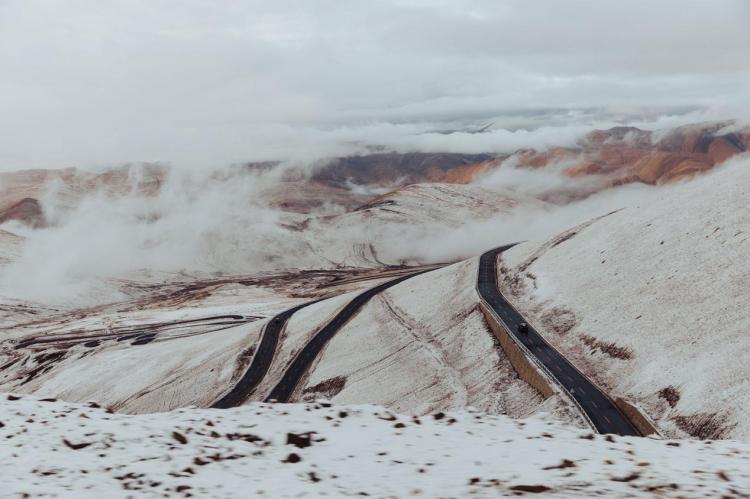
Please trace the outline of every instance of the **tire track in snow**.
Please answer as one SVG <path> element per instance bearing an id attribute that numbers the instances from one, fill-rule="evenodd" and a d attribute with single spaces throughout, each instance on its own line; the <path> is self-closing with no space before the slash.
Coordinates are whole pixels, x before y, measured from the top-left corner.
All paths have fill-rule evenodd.
<path id="1" fill-rule="evenodd" d="M 280 381 L 271 391 L 266 399 L 267 402 L 288 402 L 304 376 L 308 373 L 310 368 L 326 345 L 345 324 L 360 311 L 363 306 L 379 293 L 393 286 L 410 278 L 436 269 L 432 268 L 405 275 L 378 285 L 359 294 L 353 299 L 318 331 L 297 354 L 285 371 Z"/>
<path id="2" fill-rule="evenodd" d="M 436 378 L 447 378 L 457 402 L 461 406 L 467 405 L 468 397 L 468 393 L 466 387 L 462 381 L 460 372 L 453 368 L 450 362 L 442 349 L 436 346 L 434 339 L 430 338 L 429 329 L 424 327 L 417 321 L 410 317 L 406 311 L 397 306 L 387 294 L 381 294 L 379 298 L 384 307 L 393 318 L 404 327 L 418 345 L 425 350 L 437 365 L 440 374 L 435 374 Z"/>

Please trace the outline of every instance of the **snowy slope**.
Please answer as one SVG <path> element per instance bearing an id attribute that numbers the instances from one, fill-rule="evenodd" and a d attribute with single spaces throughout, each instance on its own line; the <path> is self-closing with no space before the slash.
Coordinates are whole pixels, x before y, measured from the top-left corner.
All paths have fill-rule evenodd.
<path id="1" fill-rule="evenodd" d="M 60 312 L 31 318 L 33 323 L 4 329 L 0 339 L 0 387 L 4 390 L 58 397 L 71 401 L 95 400 L 101 404 L 132 413 L 167 410 L 187 405 L 208 405 L 231 387 L 249 363 L 266 318 L 295 305 L 324 296 L 341 295 L 297 312 L 288 323 L 268 374 L 251 399 L 263 399 L 280 378 L 293 356 L 319 328 L 358 292 L 394 275 L 399 269 L 384 267 L 383 262 L 401 264 L 401 258 L 391 258 L 388 253 L 408 254 L 408 244 L 415 243 L 420 232 L 435 234 L 468 221 L 493 217 L 523 205 L 544 209 L 544 203 L 516 194 L 494 192 L 475 185 L 424 184 L 396 190 L 359 209 L 327 217 L 288 214 L 288 237 L 306 243 L 305 258 L 286 255 L 295 266 L 312 269 L 222 276 L 199 270 L 175 273 L 149 268 L 114 279 L 103 279 L 86 294 L 109 297 L 113 288 L 122 299 L 82 309 L 67 305 Z M 534 408 L 536 395 L 515 378 L 500 358 L 475 309 L 471 271 L 464 272 L 461 283 L 418 281 L 431 289 L 428 316 L 441 307 L 456 344 L 445 343 L 436 349 L 461 348 L 459 358 L 444 360 L 451 366 L 439 368 L 445 373 L 458 372 L 439 384 L 427 400 L 422 402 L 417 389 L 400 409 L 420 412 L 435 407 L 462 407 L 468 402 L 498 413 L 507 410 L 524 415 L 527 404 Z M 195 331 L 190 336 L 162 333 L 151 343 L 134 346 L 111 332 L 128 327 L 152 331 L 154 325 L 226 314 L 247 316 L 249 323 L 215 332 Z M 31 338 L 54 338 L 67 335 L 92 336 L 104 334 L 112 336 L 95 345 L 49 344 L 45 347 L 15 349 L 18 342 Z M 415 365 L 418 380 L 428 379 L 420 373 L 437 365 L 422 347 L 403 351 L 402 365 Z M 462 285 L 461 301 L 441 306 L 442 293 Z M 18 322 L 27 322 L 30 318 L 12 308 L 8 314 Z M 7 236 L 10 257 L 15 257 L 15 237 Z M 408 324 L 395 320 L 395 334 L 400 336 Z M 420 335 L 429 334 L 428 317 L 423 317 Z M 491 353 L 475 370 L 474 359 Z M 14 302 L 6 296 L 0 303 L 10 307 Z M 464 317 L 471 336 L 462 334 Z M 512 380 L 497 394 L 494 386 L 507 384 L 503 380 Z M 396 403 L 398 396 L 389 400 L 373 399 L 385 403 Z M 371 352 L 375 358 L 385 353 L 381 350 Z M 486 400 L 481 400 L 484 390 L 491 393 Z M 378 327 L 378 313 L 372 326 Z M 374 275 L 364 275 L 366 267 Z"/>
<path id="2" fill-rule="evenodd" d="M 105 306 L 53 313 L 42 316 L 32 315 L 33 321 L 3 329 L 0 345 L 0 389 L 82 402 L 90 400 L 119 411 L 133 413 L 163 411 L 191 405 L 208 406 L 233 386 L 249 364 L 265 323 L 274 315 L 293 306 L 322 297 L 332 297 L 295 313 L 283 333 L 271 369 L 253 398 L 262 400 L 280 378 L 290 360 L 312 335 L 346 303 L 363 290 L 398 275 L 398 270 L 362 272 L 298 272 L 221 279 L 167 283 L 139 293 L 137 299 Z M 135 335 L 155 335 L 153 341 L 140 344 Z M 10 313 L 17 318 L 26 317 L 16 312 Z M 229 316 L 242 316 L 237 322 Z"/>
<path id="3" fill-rule="evenodd" d="M 302 235 L 308 242 L 311 249 L 324 260 L 348 266 L 363 267 L 387 264 L 409 264 L 432 263 L 423 260 L 424 249 L 420 244 L 420 239 L 428 236 L 435 237 L 448 230 L 457 228 L 469 221 L 478 222 L 502 215 L 520 207 L 542 211 L 548 205 L 532 197 L 512 192 L 490 190 L 478 185 L 418 184 L 396 190 L 382 196 L 358 209 L 334 216 L 314 218 L 307 221 Z"/>
<path id="4" fill-rule="evenodd" d="M 262 285 L 249 283 L 263 280 L 246 277 L 243 285 L 232 283 L 197 286 L 193 283 L 157 286 L 150 301 L 142 296 L 135 300 L 96 308 L 68 311 L 36 319 L 32 322 L 5 329 L 0 344 L 0 384 L 3 390 L 55 397 L 71 401 L 93 400 L 104 406 L 130 413 L 161 411 L 192 405 L 209 405 L 234 382 L 250 361 L 244 353 L 255 346 L 266 318 L 304 300 L 291 298 Z M 134 334 L 155 334 L 152 342 L 140 344 Z M 226 315 L 238 315 L 245 318 L 234 323 Z"/>
<path id="5" fill-rule="evenodd" d="M 16 259 L 20 253 L 23 242 L 23 238 L 20 236 L 9 231 L 0 229 L 0 267 L 4 266 Z"/>
<path id="6" fill-rule="evenodd" d="M 0 383 L 4 390 L 51 396 L 73 401 L 94 400 L 103 405 L 127 412 L 150 412 L 192 405 L 207 405 L 231 385 L 246 365 L 242 353 L 255 345 L 267 317 L 303 301 L 290 298 L 263 286 L 229 284 L 202 287 L 195 293 L 170 291 L 165 295 L 159 289 L 151 301 L 143 299 L 102 307 L 60 313 L 5 330 L 0 345 Z M 135 339 L 120 331 L 156 333 L 155 341 L 145 344 L 134 344 Z M 228 314 L 246 316 L 245 323 L 211 325 L 227 319 L 211 320 Z M 23 342 L 31 340 L 51 341 L 23 347 Z M 97 340 L 96 344 L 86 344 L 86 338 Z M 81 337 L 78 341 L 65 341 L 70 337 Z M 197 324 L 186 322 L 205 319 Z"/>
<path id="7" fill-rule="evenodd" d="M 486 324 L 478 309 L 475 287 L 477 267 L 475 258 L 412 278 L 385 291 L 374 298 L 331 340 L 313 369 L 303 390 L 297 393 L 297 399 L 313 399 L 322 395 L 340 404 L 377 403 L 397 411 L 418 414 L 472 406 L 490 413 L 501 413 L 521 417 L 541 408 L 542 398 L 517 376 Z M 544 410 L 563 410 L 555 399 L 543 404 Z"/>
<path id="8" fill-rule="evenodd" d="M 525 243 L 503 255 L 505 289 L 544 334 L 589 375 L 616 396 L 623 395 L 639 403 L 667 435 L 680 436 L 750 438 L 750 364 L 746 361 L 750 354 L 750 311 L 745 305 L 750 302 L 750 221 L 747 210 L 747 194 L 750 190 L 750 160 L 745 156 L 731 161 L 724 167 L 692 182 L 662 190 L 655 201 L 626 208 L 570 230 L 544 243 Z"/>
<path id="9" fill-rule="evenodd" d="M 235 360 L 240 352 L 258 340 L 261 322 L 252 322 L 228 329 L 205 333 L 199 330 L 187 336 L 160 335 L 153 343 L 138 345 L 133 340 L 119 341 L 115 337 L 91 348 L 82 342 L 70 347 L 60 346 L 4 352 L 4 359 L 15 357 L 19 360 L 0 372 L 0 381 L 5 389 L 77 401 L 93 400 L 123 412 L 148 412 L 171 409 L 193 404 L 206 405 L 231 382 L 234 371 Z"/>
<path id="10" fill-rule="evenodd" d="M 286 326 L 282 332 L 270 369 L 254 393 L 252 400 L 264 400 L 281 379 L 285 371 L 296 355 L 314 335 L 320 327 L 328 321 L 342 308 L 357 295 L 359 291 L 348 292 L 309 306 L 297 311 L 288 321 Z"/>
<path id="11" fill-rule="evenodd" d="M 544 492 L 545 496 L 577 498 L 582 496 L 631 497 L 734 497 L 750 495 L 750 444 L 731 441 L 697 442 L 595 436 L 548 418 L 536 417 L 519 422 L 505 417 L 462 411 L 414 418 L 392 413 L 378 406 L 280 405 L 255 404 L 225 411 L 188 409 L 162 414 L 127 416 L 85 406 L 2 395 L 0 422 L 0 496 L 92 498 L 109 497 L 335 497 L 368 495 L 378 497 L 492 497 Z"/>

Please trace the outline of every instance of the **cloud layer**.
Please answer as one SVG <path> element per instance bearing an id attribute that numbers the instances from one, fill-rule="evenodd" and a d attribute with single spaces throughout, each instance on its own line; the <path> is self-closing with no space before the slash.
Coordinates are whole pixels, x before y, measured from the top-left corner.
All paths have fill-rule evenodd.
<path id="1" fill-rule="evenodd" d="M 135 161 L 168 161 L 201 165 L 280 157 L 303 157 L 342 153 L 373 138 L 369 131 L 413 126 L 393 147 L 441 147 L 446 136 L 420 134 L 436 127 L 487 120 L 519 110 L 536 111 L 605 108 L 611 117 L 643 109 L 713 109 L 723 118 L 747 112 L 746 86 L 750 78 L 750 6 L 742 0 L 720 0 L 686 5 L 675 0 L 648 1 L 580 0 L 568 2 L 391 0 L 382 2 L 228 1 L 115 0 L 54 2 L 46 0 L 5 0 L 0 5 L 0 169 L 98 165 Z M 447 142 L 446 148 L 498 149 L 492 137 Z M 523 126 L 529 115 L 515 115 L 515 121 Z"/>

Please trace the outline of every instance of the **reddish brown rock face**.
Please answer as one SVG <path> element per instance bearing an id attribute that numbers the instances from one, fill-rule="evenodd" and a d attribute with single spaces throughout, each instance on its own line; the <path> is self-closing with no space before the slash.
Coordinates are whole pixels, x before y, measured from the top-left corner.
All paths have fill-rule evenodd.
<path id="1" fill-rule="evenodd" d="M 552 148 L 542 152 L 538 152 L 531 150 L 522 151 L 515 154 L 518 160 L 518 166 L 525 167 L 536 168 L 543 167 L 548 165 L 557 164 L 574 161 L 580 158 L 580 151 L 563 148 Z"/>
<path id="2" fill-rule="evenodd" d="M 26 170 L 0 173 L 0 224 L 10 221 L 19 221 L 33 228 L 40 228 L 46 226 L 47 222 L 44 217 L 43 208 L 39 200 L 52 183 L 58 185 L 66 198 L 75 199 L 95 191 L 102 191 L 114 195 L 123 195 L 132 192 L 147 196 L 152 196 L 158 193 L 166 175 L 166 169 L 155 166 L 147 166 L 142 168 L 139 176 L 135 176 L 129 167 L 116 168 L 103 172 L 90 172 L 69 168 L 57 170 Z"/>
<path id="3" fill-rule="evenodd" d="M 744 143 L 738 143 L 726 137 L 717 137 L 710 142 L 707 153 L 710 160 L 714 163 L 720 163 L 725 161 L 736 154 L 744 151 Z"/>
<path id="4" fill-rule="evenodd" d="M 750 131 L 736 132 L 725 132 L 726 123 L 709 123 L 676 128 L 665 135 L 632 127 L 616 127 L 606 130 L 596 130 L 587 135 L 573 148 L 554 147 L 543 151 L 521 150 L 512 155 L 520 168 L 541 168 L 552 165 L 567 165 L 565 171 L 569 176 L 606 175 L 612 178 L 604 185 L 618 185 L 637 182 L 655 185 L 686 178 L 705 171 L 748 149 L 750 145 Z M 316 174 L 315 179 L 324 183 L 335 184 L 350 180 L 358 184 L 383 185 L 404 184 L 426 182 L 469 183 L 482 173 L 500 166 L 509 155 L 430 154 L 422 153 L 399 154 L 389 153 L 335 159 Z"/>
<path id="5" fill-rule="evenodd" d="M 318 181 L 335 184 L 340 184 L 349 181 L 356 184 L 377 185 L 392 185 L 398 181 L 402 183 L 416 183 L 434 181 L 450 177 L 460 181 L 469 177 L 471 171 L 481 169 L 480 164 L 496 158 L 491 154 L 425 153 L 378 153 L 374 154 L 336 158 L 315 172 L 313 179 Z"/>
<path id="6" fill-rule="evenodd" d="M 522 151 L 517 153 L 518 165 L 522 167 L 537 168 L 565 161 L 574 163 L 564 171 L 571 176 L 598 175 L 611 175 L 610 186 L 637 182 L 655 185 L 687 178 L 710 169 L 738 154 L 746 151 L 750 142 L 750 132 L 723 132 L 724 124 L 707 124 L 680 127 L 659 138 L 654 133 L 630 127 L 617 127 L 607 130 L 593 131 L 581 140 L 577 149 L 566 149 L 556 148 L 541 152 L 533 151 Z"/>
<path id="7" fill-rule="evenodd" d="M 542 168 L 553 165 L 561 166 L 570 177 L 601 176 L 603 188 L 632 183 L 658 185 L 692 177 L 750 149 L 750 130 L 729 131 L 725 122 L 684 126 L 663 134 L 625 126 L 593 131 L 581 139 L 575 147 L 553 147 L 542 151 L 520 150 L 512 154 L 412 153 L 381 153 L 337 158 L 318 166 L 310 177 L 298 174 L 285 179 L 267 195 L 269 204 L 287 211 L 309 213 L 330 202 L 351 209 L 366 203 L 385 190 L 426 182 L 469 184 L 483 173 L 498 167 L 511 157 L 519 168 Z M 136 192 L 140 195 L 153 196 L 159 192 L 167 174 L 166 169 L 148 165 L 136 176 L 126 167 L 95 173 L 70 168 L 61 170 L 34 170 L 0 173 L 0 224 L 14 219 L 36 228 L 45 226 L 43 207 L 38 200 L 51 181 L 64 186 L 66 195 L 74 199 L 88 192 L 103 191 L 116 196 Z M 275 163 L 254 163 L 245 166 L 251 171 L 270 169 Z M 352 189 L 351 184 L 366 185 L 366 189 Z"/>
<path id="8" fill-rule="evenodd" d="M 47 226 L 40 203 L 36 199 L 30 198 L 25 198 L 20 201 L 6 208 L 0 212 L 0 224 L 10 221 L 19 221 L 33 228 L 41 228 Z"/>
<path id="9" fill-rule="evenodd" d="M 477 176 L 486 171 L 500 165 L 501 160 L 492 160 L 464 165 L 444 171 L 437 169 L 430 170 L 426 176 L 428 181 L 435 182 L 458 184 L 467 184 L 472 182 Z"/>

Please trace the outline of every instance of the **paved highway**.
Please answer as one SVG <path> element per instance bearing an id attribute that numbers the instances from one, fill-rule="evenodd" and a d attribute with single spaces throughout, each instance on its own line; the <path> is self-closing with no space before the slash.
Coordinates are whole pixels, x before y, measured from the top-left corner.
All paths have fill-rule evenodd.
<path id="1" fill-rule="evenodd" d="M 298 354 L 284 373 L 281 380 L 268 396 L 265 401 L 288 402 L 296 388 L 326 344 L 371 298 L 386 289 L 417 275 L 433 270 L 428 269 L 399 277 L 371 288 L 358 295 L 345 306 L 342 310 L 320 329 Z"/>
<path id="2" fill-rule="evenodd" d="M 585 412 L 599 433 L 632 436 L 640 435 L 631 423 L 620 412 L 611 400 L 554 348 L 547 343 L 539 333 L 529 326 L 526 333 L 518 332 L 518 325 L 527 322 L 499 291 L 497 280 L 497 256 L 511 246 L 505 246 L 485 252 L 480 258 L 477 289 L 480 295 L 494 311 L 504 324 L 506 329 L 534 355 L 571 395 Z"/>
<path id="3" fill-rule="evenodd" d="M 292 315 L 300 309 L 323 300 L 321 299 L 302 304 L 284 311 L 272 318 L 264 327 L 262 337 L 257 350 L 254 355 L 251 364 L 237 383 L 232 389 L 213 404 L 210 408 L 228 408 L 240 406 L 249 399 L 252 393 L 267 373 L 271 365 L 281 332 Z"/>

